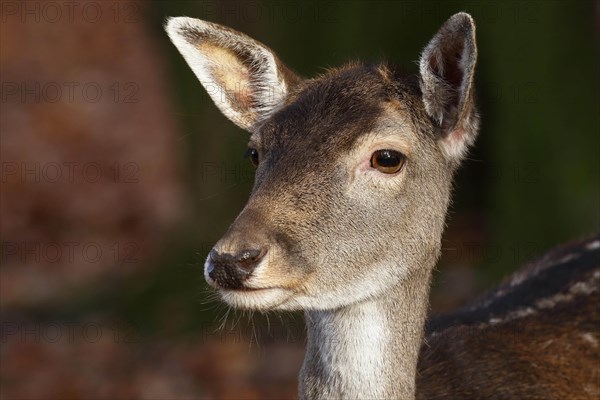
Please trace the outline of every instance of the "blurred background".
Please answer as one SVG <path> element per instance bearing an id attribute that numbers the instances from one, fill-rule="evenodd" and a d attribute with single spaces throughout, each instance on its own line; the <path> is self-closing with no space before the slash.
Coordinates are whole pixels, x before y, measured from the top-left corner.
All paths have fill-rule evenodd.
<path id="1" fill-rule="evenodd" d="M 307 78 L 352 59 L 375 61 L 385 58 L 415 73 L 418 54 L 438 28 L 453 13 L 464 10 L 472 14 L 477 24 L 479 59 L 476 82 L 483 123 L 478 143 L 459 173 L 432 294 L 432 313 L 457 308 L 521 265 L 554 245 L 598 232 L 600 225 L 599 35 L 600 9 L 595 1 L 220 1 L 2 1 L 0 50 L 1 94 L 1 268 L 0 397 L 4 399 L 109 398 L 172 399 L 197 398 L 288 398 L 296 396 L 296 376 L 302 360 L 305 334 L 301 315 L 245 315 L 222 306 L 205 286 L 201 270 L 205 255 L 243 207 L 252 184 L 253 168 L 242 158 L 248 136 L 222 116 L 161 29 L 166 16 L 188 15 L 224 24 L 252 36 L 275 50 L 286 64 Z"/>

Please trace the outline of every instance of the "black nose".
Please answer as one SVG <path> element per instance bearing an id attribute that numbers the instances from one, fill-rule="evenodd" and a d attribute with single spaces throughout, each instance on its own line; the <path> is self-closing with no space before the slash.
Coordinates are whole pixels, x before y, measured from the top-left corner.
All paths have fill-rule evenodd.
<path id="1" fill-rule="evenodd" d="M 245 280 L 248 279 L 264 255 L 265 251 L 255 248 L 246 248 L 236 253 L 228 253 L 226 252 L 220 253 L 213 249 L 209 255 L 210 261 L 208 264 L 207 270 L 209 277 L 215 281 L 219 287 L 231 289 L 241 289 Z"/>

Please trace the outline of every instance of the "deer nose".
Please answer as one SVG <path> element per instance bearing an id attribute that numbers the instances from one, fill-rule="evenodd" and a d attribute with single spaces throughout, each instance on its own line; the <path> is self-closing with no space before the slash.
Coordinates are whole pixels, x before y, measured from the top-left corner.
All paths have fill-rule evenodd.
<path id="1" fill-rule="evenodd" d="M 243 288 L 244 283 L 251 275 L 254 270 L 266 253 L 263 249 L 252 247 L 248 247 L 236 252 L 220 252 L 215 249 L 211 250 L 206 268 L 206 272 L 211 279 L 221 288 L 232 289 L 239 289 Z"/>

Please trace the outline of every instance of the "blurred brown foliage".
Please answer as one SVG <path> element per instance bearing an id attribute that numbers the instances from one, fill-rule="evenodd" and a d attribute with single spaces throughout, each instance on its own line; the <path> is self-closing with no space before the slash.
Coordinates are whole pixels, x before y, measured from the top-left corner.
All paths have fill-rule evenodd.
<path id="1" fill-rule="evenodd" d="M 40 22 L 23 23 L 18 16 L 5 15 L 2 27 L 2 56 L 1 65 L 3 84 L 2 121 L 2 152 L 3 174 L 1 199 L 3 251 L 1 294 L 3 306 L 37 304 L 56 300 L 67 301 L 80 290 L 91 290 L 101 282 L 111 282 L 138 273 L 149 257 L 155 257 L 163 244 L 165 235 L 185 213 L 185 202 L 180 171 L 181 167 L 175 137 L 176 127 L 166 86 L 167 82 L 161 60 L 144 24 L 112 20 L 111 3 L 95 2 L 102 17 L 92 23 L 80 12 L 75 12 L 71 21 L 65 14 L 59 23 L 40 17 Z M 16 3 L 16 7 L 42 8 L 44 3 Z M 128 262 L 127 257 L 134 258 L 141 262 Z"/>

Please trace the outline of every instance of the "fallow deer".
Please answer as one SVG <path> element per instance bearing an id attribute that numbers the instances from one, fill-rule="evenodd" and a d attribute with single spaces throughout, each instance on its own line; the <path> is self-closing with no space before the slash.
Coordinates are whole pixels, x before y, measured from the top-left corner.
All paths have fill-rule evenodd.
<path id="1" fill-rule="evenodd" d="M 254 186 L 247 205 L 211 251 L 205 264 L 205 278 L 231 307 L 256 310 L 304 310 L 308 334 L 307 352 L 299 377 L 299 397 L 310 399 L 346 398 L 351 399 L 556 399 L 597 398 L 600 394 L 599 237 L 553 252 L 515 275 L 479 301 L 451 315 L 430 319 L 425 332 L 431 272 L 438 259 L 454 173 L 477 136 L 479 120 L 474 101 L 474 75 L 477 53 L 473 18 L 461 12 L 446 21 L 421 54 L 418 74 L 405 74 L 390 64 L 350 64 L 313 79 L 302 79 L 285 66 L 269 48 L 241 33 L 213 23 L 185 17 L 170 18 L 166 25 L 167 33 L 220 110 L 234 123 L 251 133 L 247 155 L 257 167 Z"/>

